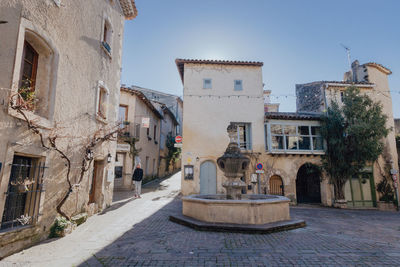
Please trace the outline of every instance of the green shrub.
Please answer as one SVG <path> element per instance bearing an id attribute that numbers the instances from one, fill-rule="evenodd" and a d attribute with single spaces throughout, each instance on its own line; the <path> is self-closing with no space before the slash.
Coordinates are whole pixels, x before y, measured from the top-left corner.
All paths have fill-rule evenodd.
<path id="1" fill-rule="evenodd" d="M 50 231 L 49 238 L 60 237 L 62 237 L 64 229 L 69 225 L 69 221 L 66 218 L 62 217 L 57 217 L 54 222 L 50 229 Z"/>

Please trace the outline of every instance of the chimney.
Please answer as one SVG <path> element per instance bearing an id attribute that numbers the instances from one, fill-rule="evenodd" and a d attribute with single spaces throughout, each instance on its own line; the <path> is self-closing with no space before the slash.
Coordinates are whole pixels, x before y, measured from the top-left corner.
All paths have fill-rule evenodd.
<path id="1" fill-rule="evenodd" d="M 357 60 L 355 60 L 351 65 L 353 77 L 352 80 L 352 82 L 358 82 L 360 81 L 358 76 L 358 72 L 359 66 L 360 68 L 359 61 Z"/>

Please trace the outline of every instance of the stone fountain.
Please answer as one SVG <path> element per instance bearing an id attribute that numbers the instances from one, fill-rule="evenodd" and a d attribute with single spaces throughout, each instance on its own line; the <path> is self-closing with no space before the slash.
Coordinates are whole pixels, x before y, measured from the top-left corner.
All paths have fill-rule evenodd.
<path id="1" fill-rule="evenodd" d="M 258 232 L 262 233 L 292 229 L 305 226 L 305 222 L 300 220 L 291 220 L 289 212 L 289 199 L 283 196 L 256 194 L 248 195 L 242 193 L 242 189 L 247 186 L 241 179 L 249 165 L 250 159 L 241 153 L 236 138 L 237 134 L 235 124 L 230 124 L 227 129 L 230 140 L 229 144 L 224 154 L 217 161 L 218 166 L 224 173 L 226 180 L 222 185 L 226 190 L 226 194 L 204 195 L 195 195 L 187 196 L 182 198 L 182 215 L 170 216 L 170 220 L 198 229 L 204 230 L 223 231 Z"/>
<path id="2" fill-rule="evenodd" d="M 217 163 L 219 167 L 223 172 L 228 181 L 224 182 L 222 186 L 226 189 L 226 198 L 238 200 L 242 198 L 242 189 L 246 187 L 246 184 L 242 181 L 240 179 L 243 175 L 245 171 L 248 167 L 250 159 L 242 154 L 235 138 L 237 136 L 236 127 L 232 124 L 230 124 L 227 129 L 228 134 L 230 139 L 230 142 L 223 156 L 217 159 Z"/>

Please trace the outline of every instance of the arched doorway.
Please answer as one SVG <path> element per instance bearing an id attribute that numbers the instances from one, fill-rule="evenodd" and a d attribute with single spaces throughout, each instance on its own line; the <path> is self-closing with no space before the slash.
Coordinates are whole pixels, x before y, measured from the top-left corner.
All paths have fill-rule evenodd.
<path id="1" fill-rule="evenodd" d="M 281 177 L 277 175 L 274 175 L 270 177 L 269 184 L 269 194 L 275 195 L 279 195 L 283 196 L 284 194 L 284 189 L 283 182 Z"/>
<path id="2" fill-rule="evenodd" d="M 216 165 L 211 161 L 206 161 L 200 164 L 200 194 L 216 194 Z"/>
<path id="3" fill-rule="evenodd" d="M 310 163 L 306 163 L 299 168 L 297 175 L 296 183 L 296 187 L 297 203 L 321 203 L 320 183 L 320 179 L 321 175 L 319 168 L 315 165 Z"/>

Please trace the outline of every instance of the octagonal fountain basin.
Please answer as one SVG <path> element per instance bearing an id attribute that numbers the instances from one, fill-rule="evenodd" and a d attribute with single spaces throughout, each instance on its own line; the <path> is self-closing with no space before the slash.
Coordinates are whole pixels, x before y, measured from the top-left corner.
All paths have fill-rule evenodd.
<path id="1" fill-rule="evenodd" d="M 264 224 L 290 220 L 289 207 L 290 200 L 287 198 L 282 196 L 268 195 L 242 195 L 240 200 L 234 199 L 227 199 L 226 195 L 195 195 L 187 196 L 182 198 L 182 206 L 183 204 L 182 214 L 189 217 L 205 222 L 214 223 L 247 224 Z"/>

